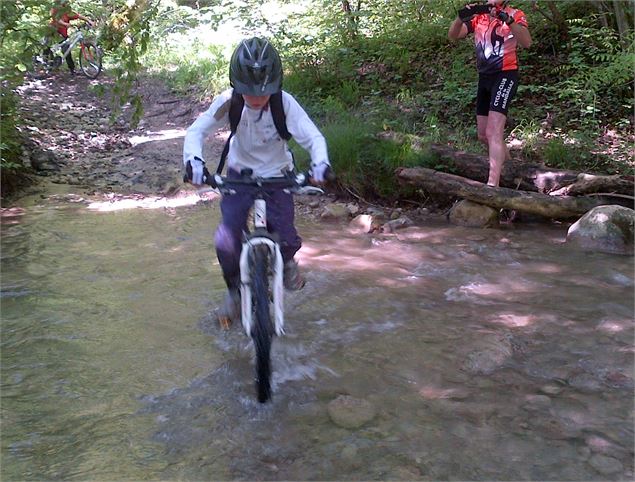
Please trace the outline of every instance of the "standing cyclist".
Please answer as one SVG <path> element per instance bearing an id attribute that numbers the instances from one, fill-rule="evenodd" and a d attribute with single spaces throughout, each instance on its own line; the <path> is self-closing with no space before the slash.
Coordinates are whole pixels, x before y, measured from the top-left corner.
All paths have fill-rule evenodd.
<path id="1" fill-rule="evenodd" d="M 51 20 L 51 24 L 56 31 L 66 40 L 68 39 L 68 29 L 71 20 L 81 19 L 92 26 L 91 20 L 80 14 L 73 12 L 69 6 L 67 1 L 57 1 L 54 7 L 50 9 Z M 70 51 L 66 57 L 66 61 L 71 74 L 74 74 L 75 66 Z M 64 54 L 70 46 L 67 41 L 63 47 Z"/>
<path id="2" fill-rule="evenodd" d="M 518 45 L 528 49 L 532 42 L 525 15 L 522 11 L 509 6 L 506 0 L 487 0 L 487 2 L 469 4 L 459 10 L 458 15 L 449 28 L 448 37 L 453 40 L 465 38 L 470 33 L 474 33 L 479 77 L 476 108 L 478 139 L 488 146 L 489 158 L 489 171 L 488 186 L 498 186 L 504 161 L 510 158 L 508 149 L 504 141 L 504 131 L 509 104 L 518 87 L 518 63 L 516 51 Z"/>
<path id="3" fill-rule="evenodd" d="M 188 128 L 184 142 L 183 160 L 188 180 L 195 185 L 202 185 L 209 174 L 203 156 L 203 142 L 208 135 L 230 124 L 230 110 L 238 104 L 241 111 L 239 122 L 229 141 L 227 160 L 229 178 L 237 178 L 242 169 L 252 169 L 254 176 L 265 177 L 281 176 L 283 171 L 293 169 L 293 158 L 285 140 L 281 137 L 274 116 L 280 116 L 283 108 L 288 133 L 310 154 L 313 180 L 321 184 L 330 165 L 325 139 L 293 96 L 282 90 L 283 70 L 279 54 L 268 41 L 255 37 L 240 42 L 231 57 L 229 73 L 231 88 L 220 94 L 206 111 Z M 247 231 L 247 216 L 254 201 L 253 190 L 246 186 L 221 200 L 222 221 L 215 234 L 216 250 L 228 291 L 219 313 L 221 325 L 226 326 L 240 317 L 240 271 L 239 264 L 243 232 Z M 278 233 L 284 265 L 284 287 L 290 290 L 300 290 L 306 283 L 293 256 L 301 248 L 301 240 L 294 225 L 294 206 L 292 194 L 281 189 L 271 189 L 267 194 L 267 219 L 272 231 Z"/>

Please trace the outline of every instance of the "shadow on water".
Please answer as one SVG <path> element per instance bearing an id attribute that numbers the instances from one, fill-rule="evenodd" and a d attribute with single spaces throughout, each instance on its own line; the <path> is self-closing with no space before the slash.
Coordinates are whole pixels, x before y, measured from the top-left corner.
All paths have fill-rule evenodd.
<path id="1" fill-rule="evenodd" d="M 334 480 L 386 479 L 539 480 L 596 480 L 632 478 L 633 465 L 633 259 L 575 252 L 564 244 L 565 226 L 524 224 L 508 230 L 469 230 L 434 221 L 390 235 L 352 235 L 343 226 L 299 224 L 305 245 L 298 256 L 309 281 L 304 291 L 286 296 L 287 336 L 273 340 L 274 400 L 265 406 L 255 402 L 251 343 L 237 325 L 227 332 L 218 331 L 213 312 L 225 290 L 213 251 L 213 233 L 218 217 L 215 204 L 94 213 L 82 206 L 59 203 L 4 215 L 2 241 L 2 479 L 219 479 Z M 375 417 L 355 430 L 333 424 L 327 408 L 341 394 L 365 400 L 375 408 Z"/>

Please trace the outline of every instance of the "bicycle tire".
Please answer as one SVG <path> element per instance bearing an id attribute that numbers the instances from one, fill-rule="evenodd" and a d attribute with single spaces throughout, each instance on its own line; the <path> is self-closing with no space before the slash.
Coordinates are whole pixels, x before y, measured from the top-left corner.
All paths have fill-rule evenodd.
<path id="1" fill-rule="evenodd" d="M 43 79 L 48 76 L 50 70 L 48 64 L 40 59 L 39 56 L 33 56 L 32 61 L 32 65 L 31 74 L 33 78 L 38 79 Z"/>
<path id="2" fill-rule="evenodd" d="M 44 49 L 39 55 L 34 55 L 32 58 L 32 73 L 34 78 L 39 79 L 43 79 L 47 77 L 57 66 L 56 59 L 59 59 L 59 63 L 61 66 L 61 60 L 58 56 L 54 56 L 52 52 L 48 49 Z"/>
<path id="3" fill-rule="evenodd" d="M 102 69 L 102 51 L 93 41 L 84 41 L 80 50 L 80 54 L 79 59 L 80 67 L 85 76 L 91 79 L 94 79 L 98 77 Z"/>
<path id="4" fill-rule="evenodd" d="M 271 397 L 271 361 L 270 356 L 273 331 L 271 320 L 269 296 L 269 282 L 268 278 L 269 266 L 269 253 L 267 248 L 263 246 L 254 248 L 254 253 L 252 269 L 252 292 L 255 320 L 251 332 L 256 354 L 256 389 L 259 403 L 266 403 Z"/>

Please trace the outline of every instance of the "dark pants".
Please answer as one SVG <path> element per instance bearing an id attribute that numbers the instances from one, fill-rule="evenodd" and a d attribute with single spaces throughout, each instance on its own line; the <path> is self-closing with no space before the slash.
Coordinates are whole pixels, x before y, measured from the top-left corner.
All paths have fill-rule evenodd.
<path id="1" fill-rule="evenodd" d="M 66 57 L 66 62 L 68 67 L 71 72 L 74 72 L 75 68 L 75 66 L 74 61 L 73 61 L 71 52 L 68 52 L 68 54 Z M 63 52 L 66 53 L 67 50 L 70 45 L 70 42 L 68 42 L 68 37 L 63 37 L 66 41 L 64 45 L 62 47 Z"/>
<path id="2" fill-rule="evenodd" d="M 247 186 L 235 188 L 236 194 L 224 196 L 221 201 L 222 220 L 215 234 L 215 241 L 217 256 L 221 266 L 225 280 L 229 288 L 238 287 L 240 276 L 239 262 L 243 238 L 243 232 L 247 232 L 247 220 L 249 211 L 253 205 L 255 189 Z M 270 231 L 277 234 L 284 263 L 291 260 L 301 246 L 301 239 L 294 226 L 294 207 L 292 194 L 286 193 L 281 189 L 271 189 L 266 192 L 265 199 L 267 206 L 267 226 Z M 229 171 L 229 177 L 239 177 L 235 172 Z"/>

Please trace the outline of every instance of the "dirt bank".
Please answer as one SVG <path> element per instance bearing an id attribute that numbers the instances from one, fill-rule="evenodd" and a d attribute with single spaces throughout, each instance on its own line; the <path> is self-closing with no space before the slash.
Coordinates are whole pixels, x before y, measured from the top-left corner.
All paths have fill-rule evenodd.
<path id="1" fill-rule="evenodd" d="M 86 196 L 121 195 L 174 195 L 181 187 L 181 161 L 184 130 L 207 106 L 203 103 L 176 96 L 162 83 L 153 79 L 140 79 L 136 89 L 143 99 L 144 115 L 137 128 L 130 128 L 131 107 L 127 104 L 116 120 L 111 119 L 112 106 L 107 96 L 102 94 L 112 88 L 112 83 L 107 77 L 92 81 L 80 75 L 71 76 L 65 71 L 42 80 L 28 80 L 18 89 L 22 99 L 21 114 L 25 122 L 23 128 L 26 139 L 22 159 L 25 169 L 32 170 L 36 183 L 16 197 L 37 192 L 60 191 L 52 185 L 73 186 L 73 191 Z M 208 142 L 206 155 L 212 160 L 223 144 L 224 135 L 220 134 Z"/>
<path id="2" fill-rule="evenodd" d="M 107 95 L 114 83 L 105 76 L 93 81 L 81 75 L 72 76 L 64 71 L 42 80 L 27 80 L 18 90 L 22 99 L 21 114 L 24 120 L 23 129 L 26 139 L 21 160 L 26 170 L 32 173 L 33 184 L 4 202 L 5 205 L 25 205 L 34 199 L 38 202 L 51 196 L 70 195 L 88 200 L 101 199 L 113 200 L 129 198 L 140 199 L 151 197 L 173 198 L 191 194 L 193 187 L 182 182 L 182 149 L 185 130 L 209 105 L 210 101 L 193 100 L 173 92 L 160 80 L 141 76 L 135 90 L 142 98 L 145 113 L 137 127 L 131 128 L 132 107 L 127 104 L 116 118 L 112 119 L 112 104 Z M 331 191 L 328 195 L 312 198 L 298 197 L 296 205 L 298 214 L 332 218 L 332 209 L 325 213 L 324 207 L 332 203 L 338 196 Z M 213 167 L 219 157 L 229 132 L 220 132 L 206 141 L 204 156 Z M 363 213 L 375 213 L 379 207 L 354 199 L 341 199 L 348 204 L 348 210 L 335 216 L 341 220 Z M 427 210 L 409 206 L 404 209 L 382 207 L 382 217 L 394 219 L 406 213 L 411 219 L 427 214 Z"/>

